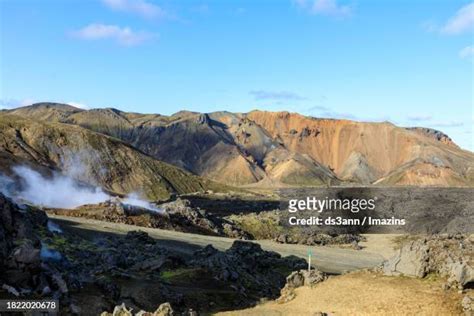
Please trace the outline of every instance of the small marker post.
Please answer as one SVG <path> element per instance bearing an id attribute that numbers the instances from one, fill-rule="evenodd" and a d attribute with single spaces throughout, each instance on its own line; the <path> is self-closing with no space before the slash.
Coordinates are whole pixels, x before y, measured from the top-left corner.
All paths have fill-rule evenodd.
<path id="1" fill-rule="evenodd" d="M 308 272 L 312 271 L 311 270 L 311 262 L 312 252 L 309 248 L 308 253 Z"/>

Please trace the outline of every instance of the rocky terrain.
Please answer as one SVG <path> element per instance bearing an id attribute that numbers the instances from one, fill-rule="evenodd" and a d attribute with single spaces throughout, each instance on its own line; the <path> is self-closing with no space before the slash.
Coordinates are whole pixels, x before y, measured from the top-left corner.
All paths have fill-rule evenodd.
<path id="1" fill-rule="evenodd" d="M 169 116 L 123 112 L 115 109 L 83 110 L 61 104 L 42 103 L 0 112 L 0 298 L 59 298 L 63 314 L 126 315 L 192 315 L 244 309 L 268 300 L 278 300 L 256 307 L 256 311 L 278 311 L 275 304 L 291 306 L 302 313 L 331 312 L 331 307 L 318 301 L 318 310 L 305 310 L 300 298 L 325 297 L 341 314 L 355 312 L 324 295 L 354 286 L 361 293 L 373 277 L 374 289 L 401 297 L 401 288 L 410 287 L 410 294 L 403 298 L 414 309 L 410 296 L 425 299 L 442 311 L 472 311 L 473 262 L 474 252 L 471 231 L 473 216 L 474 154 L 461 149 L 443 132 L 425 128 L 401 128 L 389 123 L 370 123 L 307 117 L 295 113 L 253 111 L 249 113 L 198 113 L 182 111 Z M 285 215 L 287 199 L 301 196 L 336 197 L 343 199 L 377 198 L 377 209 L 363 215 L 407 218 L 407 227 L 341 229 L 337 228 L 288 227 Z M 376 270 L 334 277 L 317 270 L 305 272 L 307 249 L 319 249 L 313 263 L 326 273 L 335 274 L 378 265 L 385 259 L 377 253 L 365 252 L 363 244 L 367 241 L 360 233 L 373 232 L 407 233 L 415 228 L 425 236 L 406 237 L 396 255 Z M 433 277 L 438 290 L 420 296 Z M 386 311 L 387 300 L 383 299 L 370 312 Z M 56 226 L 65 216 L 71 219 L 67 229 Z M 420 278 L 408 282 L 406 275 Z M 433 187 L 416 189 L 412 185 Z M 89 221 L 89 226 L 81 224 L 80 220 Z M 61 219 L 54 223 L 48 217 Z"/>
<path id="2" fill-rule="evenodd" d="M 334 245 L 345 246 L 355 249 L 361 249 L 357 244 L 365 238 L 355 234 L 329 234 L 317 229 L 306 229 L 299 227 L 288 228 L 282 221 L 281 210 L 265 211 L 257 213 L 243 213 L 233 214 L 233 210 L 219 212 L 215 214 L 193 206 L 189 200 L 179 198 L 174 201 L 156 205 L 156 209 L 152 210 L 122 203 L 119 199 L 106 201 L 102 203 L 85 205 L 70 209 L 46 208 L 48 214 L 73 217 L 80 217 L 114 223 L 119 223 L 144 227 L 157 228 L 188 233 L 227 237 L 245 240 L 263 240 L 268 239 L 285 244 L 320 245 Z"/>
<path id="3" fill-rule="evenodd" d="M 0 194 L 0 269 L 2 272 L 0 278 L 3 290 L 12 295 L 29 294 L 33 293 L 38 294 L 45 292 L 50 292 L 60 286 L 62 281 L 54 282 L 54 274 L 50 274 L 42 271 L 41 252 L 41 241 L 39 237 L 39 230 L 46 228 L 48 218 L 44 212 L 31 208 L 24 207 L 20 208 L 4 196 Z"/>
<path id="4" fill-rule="evenodd" d="M 299 244 L 312 246 L 317 245 L 325 246 L 328 245 L 349 246 L 354 249 L 360 249 L 359 242 L 365 238 L 357 234 L 341 233 L 343 234 L 329 234 L 319 229 L 307 229 L 303 227 L 289 227 L 283 222 L 285 219 L 281 214 L 285 211 L 277 210 L 272 211 L 267 211 L 256 213 L 236 214 L 225 217 L 231 222 L 254 239 L 258 240 L 263 239 L 268 239 L 273 240 L 278 243 L 289 244 Z"/>
<path id="5" fill-rule="evenodd" d="M 398 253 L 383 264 L 383 272 L 387 275 L 401 275 L 412 276 L 422 278 L 432 274 L 436 274 L 445 277 L 447 281 L 444 286 L 446 288 L 471 289 L 474 287 L 474 235 L 468 235 L 457 234 L 455 235 L 436 235 L 416 238 L 412 237 L 403 243 Z"/>
<path id="6" fill-rule="evenodd" d="M 443 302 L 439 308 L 453 314 L 472 309 L 472 287 L 473 281 L 472 264 L 474 239 L 468 235 L 408 236 L 400 240 L 400 250 L 377 271 L 366 274 L 351 273 L 346 276 L 329 276 L 317 270 L 306 272 L 307 261 L 296 257 L 282 257 L 276 253 L 262 250 L 260 245 L 243 241 L 235 241 L 231 247 L 223 251 L 210 246 L 201 247 L 189 255 L 162 246 L 160 241 L 141 231 L 129 231 L 126 235 L 86 233 L 77 235 L 74 230 L 63 230 L 49 221 L 45 213 L 33 207 L 17 205 L 10 199 L 0 196 L 0 233 L 5 241 L 0 244 L 2 271 L 9 272 L 0 274 L 0 298 L 55 298 L 60 300 L 62 311 L 67 314 L 101 313 L 108 310 L 112 315 L 144 315 L 143 309 L 154 315 L 192 315 L 248 308 L 264 300 L 279 300 L 256 307 L 255 311 L 276 310 L 285 311 L 287 307 L 302 311 L 304 304 L 301 300 L 308 301 L 313 292 L 333 293 L 334 289 L 347 286 L 353 290 L 360 287 L 361 294 L 367 284 L 382 291 L 390 291 L 392 298 L 403 293 L 412 293 L 402 299 L 407 312 L 421 298 L 420 293 L 427 293 L 425 287 L 432 289 L 423 299 L 433 302 Z M 161 205 L 166 215 L 196 215 L 186 202 L 180 200 Z M 141 216 L 146 211 L 110 201 L 107 207 L 123 213 Z M 320 312 L 332 312 L 326 303 L 331 299 L 326 294 L 320 294 L 314 306 Z M 371 297 L 379 312 L 390 310 L 385 299 L 375 299 Z M 401 276 L 413 276 L 429 280 L 424 283 L 404 280 Z M 90 212 L 95 212 L 92 206 L 84 206 Z M 335 303 L 336 310 L 345 310 Z M 411 304 L 409 295 L 416 298 Z M 390 277 L 380 277 L 381 272 Z"/>
<path id="7" fill-rule="evenodd" d="M 123 112 L 115 109 L 104 109 L 82 110 L 60 104 L 41 103 L 27 107 L 6 111 L 7 115 L 16 115 L 44 122 L 64 123 L 77 126 L 119 139 L 153 158 L 175 165 L 194 174 L 203 176 L 222 183 L 262 187 L 314 185 L 335 185 L 344 182 L 355 184 L 459 186 L 472 186 L 474 182 L 474 154 L 457 147 L 447 135 L 435 130 L 419 128 L 409 129 L 401 128 L 387 122 L 371 123 L 306 117 L 295 113 L 254 111 L 249 113 L 216 112 L 207 114 L 182 111 L 169 116 Z"/>
<path id="8" fill-rule="evenodd" d="M 398 253 L 384 263 L 381 269 L 385 275 L 396 276 L 407 276 L 428 279 L 433 277 L 443 279 L 441 287 L 444 291 L 457 290 L 462 296 L 460 304 L 464 314 L 469 316 L 474 314 L 474 235 L 452 234 L 441 234 L 443 235 L 419 236 L 409 236 L 402 241 Z"/>
<path id="9" fill-rule="evenodd" d="M 4 196 L 0 196 L 1 219 L 0 224 L 2 260 L 0 264 L 4 273 L 0 274 L 1 289 L 0 298 L 55 298 L 60 300 L 62 314 L 98 314 L 105 310 L 112 310 L 117 303 L 123 302 L 137 310 L 143 309 L 154 310 L 162 303 L 170 303 L 177 312 L 185 312 L 191 309 L 204 312 L 250 306 L 264 298 L 276 298 L 284 285 L 286 276 L 292 271 L 306 266 L 305 260 L 294 257 L 283 258 L 278 254 L 262 250 L 259 245 L 247 242 L 235 241 L 231 248 L 223 252 L 210 246 L 197 250 L 191 257 L 160 247 L 160 242 L 141 232 L 130 232 L 124 236 L 112 235 L 88 239 L 49 225 L 45 213 L 29 207 L 21 208 Z"/>
<path id="10" fill-rule="evenodd" d="M 245 231 L 241 229 L 232 222 L 209 213 L 205 210 L 190 207 L 190 201 L 179 199 L 174 201 L 157 205 L 155 210 L 151 210 L 132 205 L 128 205 L 123 203 L 118 200 L 114 201 L 110 200 L 102 203 L 96 204 L 85 205 L 72 209 L 48 209 L 47 212 L 51 214 L 78 217 L 82 217 L 115 223 L 121 223 L 145 227 L 158 228 L 191 233 L 218 236 L 223 236 L 241 239 L 252 239 L 252 236 Z"/>
<path id="11" fill-rule="evenodd" d="M 304 314 L 319 315 L 357 314 L 372 315 L 398 314 L 409 315 L 472 315 L 474 311 L 473 270 L 473 258 L 474 242 L 473 235 L 452 235 L 405 236 L 401 238 L 399 252 L 377 269 L 358 271 L 336 276 L 329 276 L 317 270 L 305 270 L 295 271 L 288 276 L 286 284 L 281 291 L 281 295 L 277 300 L 261 304 L 256 307 L 244 310 L 221 313 L 218 315 L 300 315 Z"/>
<path id="12" fill-rule="evenodd" d="M 338 246 L 355 249 L 361 249 L 359 243 L 364 241 L 361 233 L 435 234 L 444 233 L 468 233 L 472 232 L 474 202 L 471 188 L 389 188 L 377 187 L 371 188 L 284 189 L 279 191 L 281 202 L 275 199 L 248 195 L 235 196 L 223 194 L 217 195 L 213 194 L 183 195 L 170 202 L 155 204 L 154 209 L 148 209 L 137 206 L 124 204 L 119 197 L 102 203 L 85 205 L 70 209 L 48 208 L 47 212 L 54 215 L 81 217 L 109 222 L 215 236 L 259 240 L 273 240 L 278 243 L 307 245 Z M 288 224 L 288 216 L 295 216 L 287 211 L 286 199 L 295 198 L 303 199 L 308 196 L 320 198 L 334 197 L 355 199 L 368 198 L 377 198 L 375 210 L 369 212 L 355 213 L 356 216 L 371 216 L 375 218 L 388 218 L 393 217 L 405 219 L 406 224 L 402 226 L 369 226 L 350 225 L 346 226 L 292 226 Z M 300 211 L 297 216 L 303 218 L 315 215 L 313 211 L 304 212 Z M 323 218 L 334 215 L 333 211 L 316 214 Z M 342 216 L 353 217 L 351 213 Z"/>
<path id="13" fill-rule="evenodd" d="M 434 129 L 428 128 L 417 127 L 413 127 L 411 128 L 407 128 L 408 130 L 415 131 L 423 135 L 428 136 L 438 141 L 440 141 L 446 144 L 451 146 L 458 147 L 449 136 L 440 131 Z"/>
<path id="14" fill-rule="evenodd" d="M 345 218 L 359 218 L 364 217 L 405 219 L 405 225 L 373 225 L 309 226 L 305 229 L 329 234 L 362 233 L 434 234 L 446 233 L 450 234 L 461 233 L 468 234 L 473 233 L 474 221 L 474 197 L 472 188 L 462 188 L 450 187 L 446 188 L 434 187 L 388 187 L 369 186 L 365 187 L 342 187 L 320 188 L 285 188 L 278 191 L 282 199 L 280 209 L 286 210 L 290 199 L 304 200 L 309 197 L 321 200 L 330 199 L 357 200 L 366 199 L 374 199 L 375 207 L 371 210 L 366 210 L 354 213 L 341 210 L 325 211 L 317 215 L 313 210 L 305 211 L 298 211 L 298 217 L 303 218 L 316 215 L 325 218 L 332 216 L 341 216 Z M 280 221 L 286 224 L 285 230 L 292 227 L 288 224 L 288 218 L 295 215 L 288 212 L 280 212 Z"/>

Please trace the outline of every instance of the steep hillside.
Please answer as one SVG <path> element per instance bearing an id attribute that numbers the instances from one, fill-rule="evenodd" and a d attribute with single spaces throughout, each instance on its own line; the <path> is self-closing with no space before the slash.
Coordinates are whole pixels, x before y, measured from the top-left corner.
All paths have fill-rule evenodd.
<path id="1" fill-rule="evenodd" d="M 59 105 L 55 105 L 48 114 L 43 103 L 13 111 L 17 114 L 49 121 L 58 121 L 79 126 L 115 137 L 137 148 L 148 155 L 200 175 L 228 184 L 258 186 L 317 185 L 332 185 L 347 182 L 358 184 L 403 185 L 416 185 L 469 186 L 474 185 L 474 154 L 457 147 L 448 136 L 438 131 L 422 128 L 401 128 L 387 122 L 373 123 L 306 117 L 295 113 L 254 111 L 247 113 L 216 112 L 207 114 L 183 111 L 167 116 L 152 114 L 126 113 L 115 109 L 72 110 L 68 107 L 61 111 Z"/>
<path id="2" fill-rule="evenodd" d="M 85 183 L 100 186 L 105 189 L 120 194 L 126 194 L 132 192 L 141 193 L 151 199 L 168 199 L 172 193 L 187 193 L 217 188 L 212 182 L 190 174 L 169 164 L 159 161 L 140 152 L 122 141 L 77 126 L 59 123 L 50 123 L 38 122 L 13 115 L 5 114 L 0 114 L 0 158 L 3 172 L 12 175 L 11 167 L 21 164 L 28 164 L 36 169 L 47 171 L 52 169 L 59 170 Z"/>
<path id="3" fill-rule="evenodd" d="M 75 124 L 122 139 L 157 159 L 165 161 L 200 175 L 208 177 L 217 181 L 235 185 L 244 185 L 262 182 L 270 178 L 272 182 L 293 185 L 319 185 L 337 182 L 335 175 L 329 170 L 310 158 L 296 153 L 292 153 L 266 133 L 264 129 L 240 115 L 227 112 L 220 112 L 205 114 L 182 111 L 168 117 L 159 115 L 145 115 L 134 113 L 126 113 L 113 109 L 97 109 L 92 111 L 73 113 L 64 122 Z"/>
<path id="4" fill-rule="evenodd" d="M 188 112 L 181 112 L 169 117 L 157 115 L 145 115 L 125 113 L 112 109 L 98 109 L 72 115 L 64 122 L 78 125 L 122 139 L 150 155 L 154 157 L 185 169 L 195 174 L 206 176 L 218 181 L 222 181 L 233 184 L 244 184 L 259 181 L 263 176 L 263 172 L 243 155 L 226 134 L 222 126 L 210 120 L 207 115 Z"/>
<path id="5" fill-rule="evenodd" d="M 398 177 L 389 177 L 379 182 L 389 185 L 397 184 L 408 185 L 473 185 L 472 178 L 469 174 L 474 166 L 474 153 L 462 150 L 451 144 L 446 144 L 445 136 L 439 139 L 418 130 L 409 130 L 398 127 L 390 123 L 367 123 L 344 120 L 318 119 L 303 116 L 298 114 L 285 112 L 270 112 L 254 111 L 249 113 L 247 117 L 264 128 L 273 138 L 278 139 L 291 151 L 307 155 L 333 170 L 341 179 L 364 183 L 371 183 L 394 173 L 400 174 Z M 409 175 L 401 176 L 414 168 L 406 168 L 407 164 L 415 166 L 420 163 L 431 166 L 423 172 L 413 172 Z"/>
<path id="6" fill-rule="evenodd" d="M 458 147 L 449 136 L 440 131 L 433 129 L 429 128 L 417 127 L 411 127 L 406 129 L 417 132 L 421 134 L 429 137 L 448 145 L 458 148 Z"/>

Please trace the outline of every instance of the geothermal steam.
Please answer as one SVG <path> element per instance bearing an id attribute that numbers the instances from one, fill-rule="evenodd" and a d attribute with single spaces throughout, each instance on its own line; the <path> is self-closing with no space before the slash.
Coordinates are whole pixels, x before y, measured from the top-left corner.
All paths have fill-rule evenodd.
<path id="1" fill-rule="evenodd" d="M 70 177 L 61 174 L 55 173 L 52 178 L 46 178 L 36 171 L 24 166 L 17 166 L 12 169 L 19 177 L 22 185 L 20 190 L 14 189 L 15 185 L 15 181 L 8 177 L 0 175 L 0 192 L 16 200 L 23 200 L 35 205 L 54 208 L 63 208 L 70 209 L 87 204 L 97 204 L 113 198 L 98 187 L 86 186 L 80 184 Z M 122 201 L 125 204 L 145 208 L 156 212 L 161 211 L 150 203 L 139 198 L 138 194 L 133 193 Z"/>
<path id="2" fill-rule="evenodd" d="M 23 184 L 23 190 L 19 192 L 17 197 L 25 200 L 37 205 L 48 207 L 61 208 L 74 208 L 81 205 L 88 204 L 96 204 L 110 199 L 110 196 L 105 193 L 99 188 L 92 188 L 81 186 L 71 178 L 62 175 L 56 174 L 50 179 L 44 177 L 39 173 L 29 168 L 22 166 L 13 167 L 13 170 L 22 180 Z"/>
<path id="3" fill-rule="evenodd" d="M 162 210 L 156 207 L 152 204 L 145 200 L 141 199 L 137 193 L 130 193 L 126 198 L 122 200 L 122 203 L 143 208 L 157 212 L 161 212 Z"/>

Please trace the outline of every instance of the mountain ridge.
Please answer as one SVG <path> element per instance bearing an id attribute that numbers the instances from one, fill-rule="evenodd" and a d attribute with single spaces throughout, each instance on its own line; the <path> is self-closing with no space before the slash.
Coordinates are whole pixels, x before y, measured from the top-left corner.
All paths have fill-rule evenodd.
<path id="1" fill-rule="evenodd" d="M 217 190 L 226 186 L 216 185 L 211 181 L 189 173 L 170 164 L 155 159 L 138 150 L 131 145 L 116 138 L 92 131 L 76 125 L 54 122 L 36 121 L 16 115 L 0 113 L 0 158 L 1 164 L 0 171 L 9 177 L 14 176 L 13 167 L 20 165 L 26 165 L 48 176 L 58 172 L 69 175 L 80 182 L 99 187 L 119 195 L 126 195 L 132 193 L 139 193 L 151 200 L 167 200 L 174 194 L 181 194 L 209 190 Z"/>
<path id="2" fill-rule="evenodd" d="M 110 108 L 86 110 L 55 104 L 42 103 L 23 108 L 14 109 L 6 112 L 37 120 L 64 123 L 78 126 L 119 139 L 153 158 L 164 161 L 193 173 L 223 183 L 242 186 L 331 185 L 347 182 L 355 184 L 472 186 L 474 182 L 474 154 L 460 148 L 444 133 L 428 128 L 402 128 L 388 122 L 375 123 L 333 119 L 308 117 L 297 113 L 284 112 L 271 112 L 255 110 L 247 113 L 233 113 L 225 111 L 206 113 L 183 111 L 170 115 L 131 113 Z M 417 167 L 424 170 L 417 174 Z"/>

